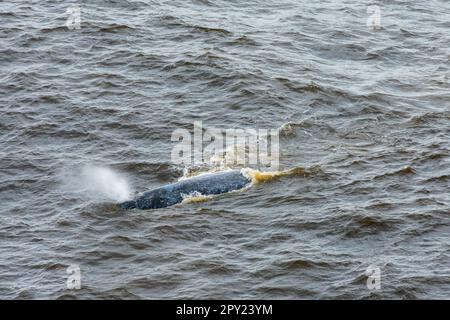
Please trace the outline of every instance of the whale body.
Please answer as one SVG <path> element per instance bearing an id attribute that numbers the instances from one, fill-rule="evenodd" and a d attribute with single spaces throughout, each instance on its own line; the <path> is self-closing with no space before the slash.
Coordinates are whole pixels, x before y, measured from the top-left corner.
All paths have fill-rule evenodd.
<path id="1" fill-rule="evenodd" d="M 182 202 L 185 197 L 191 195 L 214 195 L 221 194 L 236 190 L 243 189 L 253 181 L 249 178 L 242 174 L 241 170 L 232 170 L 228 171 L 201 175 L 157 188 L 144 193 L 133 200 L 124 202 L 118 205 L 125 209 L 131 209 L 135 208 L 142 209 L 154 209 L 166 207 Z"/>

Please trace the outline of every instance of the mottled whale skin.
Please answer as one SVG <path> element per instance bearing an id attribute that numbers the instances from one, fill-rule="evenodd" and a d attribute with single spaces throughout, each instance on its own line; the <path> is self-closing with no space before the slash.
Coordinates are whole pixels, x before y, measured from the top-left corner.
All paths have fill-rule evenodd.
<path id="1" fill-rule="evenodd" d="M 198 194 L 205 195 L 214 195 L 226 193 L 235 190 L 243 189 L 251 183 L 251 179 L 243 175 L 240 170 L 231 170 L 229 171 L 206 174 L 184 180 L 154 189 L 144 193 L 140 196 L 133 200 L 124 202 L 118 205 L 125 209 L 131 209 L 135 208 L 142 209 L 154 209 L 167 207 L 182 202 L 185 196 Z"/>

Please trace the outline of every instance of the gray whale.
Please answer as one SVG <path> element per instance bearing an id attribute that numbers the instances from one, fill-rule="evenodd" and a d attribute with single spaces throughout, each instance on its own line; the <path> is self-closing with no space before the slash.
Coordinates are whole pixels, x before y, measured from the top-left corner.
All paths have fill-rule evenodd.
<path id="1" fill-rule="evenodd" d="M 144 193 L 133 200 L 121 203 L 119 206 L 125 209 L 131 209 L 135 208 L 142 209 L 154 209 L 167 207 L 182 202 L 185 197 L 189 195 L 214 195 L 221 194 L 236 190 L 242 189 L 249 185 L 253 181 L 249 178 L 242 174 L 241 170 L 231 170 L 229 171 L 206 174 L 184 180 L 157 188 Z"/>

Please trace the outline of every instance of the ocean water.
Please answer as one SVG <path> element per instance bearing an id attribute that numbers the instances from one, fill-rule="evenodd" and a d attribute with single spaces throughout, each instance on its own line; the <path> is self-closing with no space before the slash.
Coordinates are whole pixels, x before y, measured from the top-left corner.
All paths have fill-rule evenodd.
<path id="1" fill-rule="evenodd" d="M 404 299 L 450 298 L 450 67 L 450 2 L 443 0 L 417 1 L 295 0 L 268 1 L 206 0 L 178 1 L 0 1 L 0 299 L 187 299 Z M 300 174 L 278 177 L 238 192 L 158 210 L 121 210 L 116 203 L 137 193 L 178 180 L 192 168 L 171 162 L 172 132 L 178 128 L 193 130 L 193 121 L 201 121 L 206 128 L 273 128 L 280 132 L 280 170 L 303 168 Z M 67 28 L 68 8 L 77 3 L 80 9 L 80 28 Z M 79 274 L 80 290 L 73 290 L 67 282 Z M 378 286 L 371 286 L 369 270 L 376 270 Z M 372 26 L 366 22 L 375 16 L 381 19 Z"/>

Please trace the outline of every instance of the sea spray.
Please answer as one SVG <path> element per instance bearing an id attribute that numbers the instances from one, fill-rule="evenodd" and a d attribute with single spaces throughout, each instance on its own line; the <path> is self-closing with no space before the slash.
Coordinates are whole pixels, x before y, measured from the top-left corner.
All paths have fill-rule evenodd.
<path id="1" fill-rule="evenodd" d="M 78 168 L 65 175 L 63 182 L 66 190 L 81 194 L 82 197 L 95 200 L 101 200 L 105 199 L 117 202 L 122 202 L 128 200 L 132 197 L 132 192 L 126 177 L 122 174 L 108 167 L 88 165 L 81 168 Z"/>

